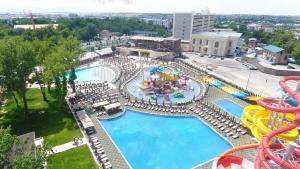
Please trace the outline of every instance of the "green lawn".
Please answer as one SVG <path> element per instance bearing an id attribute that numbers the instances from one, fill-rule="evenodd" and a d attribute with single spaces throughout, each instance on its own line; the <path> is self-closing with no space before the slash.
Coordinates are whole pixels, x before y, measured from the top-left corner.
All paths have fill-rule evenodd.
<path id="1" fill-rule="evenodd" d="M 33 131 L 37 132 L 36 133 L 36 137 L 44 137 L 46 142 L 51 146 L 59 145 L 71 141 L 75 137 L 81 137 L 80 131 L 66 103 L 61 107 L 57 106 L 59 105 L 55 98 L 48 93 L 47 92 L 48 102 L 43 101 L 41 93 L 39 89 L 29 89 L 27 93 L 29 108 L 30 113 L 24 119 L 23 108 L 22 110 L 23 104 L 19 98 L 19 102 L 20 108 L 17 108 L 13 99 L 12 95 L 6 95 L 7 103 L 4 107 L 4 113 L 3 110 L 0 113 L 0 126 L 11 126 L 14 134 L 18 135 Z M 42 110 L 46 112 L 42 114 L 40 113 Z"/>
<path id="2" fill-rule="evenodd" d="M 48 168 L 51 169 L 94 169 L 98 168 L 94 161 L 90 152 L 87 146 L 85 145 L 77 148 L 76 148 L 63 152 L 50 156 L 48 162 Z"/>

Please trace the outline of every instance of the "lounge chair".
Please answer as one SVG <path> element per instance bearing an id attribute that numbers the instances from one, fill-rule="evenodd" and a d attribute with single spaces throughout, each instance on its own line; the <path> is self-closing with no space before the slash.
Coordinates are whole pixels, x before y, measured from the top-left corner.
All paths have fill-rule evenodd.
<path id="1" fill-rule="evenodd" d="M 105 158 L 101 158 L 101 161 L 104 163 L 109 161 L 108 157 L 103 157 Z"/>
<path id="2" fill-rule="evenodd" d="M 248 132 L 246 130 L 244 131 L 239 132 L 243 135 L 244 135 Z"/>
<path id="3" fill-rule="evenodd" d="M 105 169 L 109 169 L 112 168 L 112 164 L 108 161 L 109 162 L 106 162 L 103 164 Z"/>
<path id="4" fill-rule="evenodd" d="M 235 139 L 239 138 L 239 134 L 236 134 L 231 137 Z"/>

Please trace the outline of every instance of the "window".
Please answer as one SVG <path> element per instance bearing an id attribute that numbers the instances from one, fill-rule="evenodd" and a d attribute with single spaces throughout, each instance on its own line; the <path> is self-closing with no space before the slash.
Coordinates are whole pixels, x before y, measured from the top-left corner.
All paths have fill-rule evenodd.
<path id="1" fill-rule="evenodd" d="M 196 48 L 192 47 L 192 50 L 194 53 L 194 49 Z"/>
<path id="2" fill-rule="evenodd" d="M 213 53 L 215 55 L 219 54 L 218 53 L 218 50 L 216 48 Z"/>
<path id="3" fill-rule="evenodd" d="M 215 42 L 214 47 L 217 48 L 219 47 L 219 42 Z"/>
<path id="4" fill-rule="evenodd" d="M 199 44 L 202 45 L 202 39 L 200 39 Z"/>
<path id="5" fill-rule="evenodd" d="M 232 46 L 232 42 L 230 40 L 229 45 L 230 48 Z"/>
<path id="6" fill-rule="evenodd" d="M 193 44 L 195 44 L 196 40 L 197 39 L 193 39 Z"/>
<path id="7" fill-rule="evenodd" d="M 201 47 L 199 47 L 199 52 L 201 52 Z"/>
<path id="8" fill-rule="evenodd" d="M 206 41 L 206 45 L 208 45 L 209 41 L 207 39 Z"/>

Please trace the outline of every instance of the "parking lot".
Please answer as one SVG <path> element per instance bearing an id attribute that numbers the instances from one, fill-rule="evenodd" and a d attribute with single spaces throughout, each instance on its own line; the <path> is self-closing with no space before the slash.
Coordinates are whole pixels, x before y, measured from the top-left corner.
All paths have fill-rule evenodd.
<path id="1" fill-rule="evenodd" d="M 254 70 L 255 68 L 251 68 L 252 65 L 244 64 L 237 60 L 232 58 L 226 58 L 222 61 L 220 58 L 206 57 L 208 56 L 201 57 L 197 54 L 193 53 L 184 53 L 184 55 L 188 57 L 187 62 L 200 66 L 207 68 L 210 73 L 220 77 L 226 80 L 236 84 L 253 92 L 259 94 L 266 96 L 274 96 L 274 94 L 279 87 L 278 82 L 282 77 L 280 76 L 276 76 L 263 73 L 258 70 Z M 295 83 L 290 84 L 293 88 L 295 85 Z"/>

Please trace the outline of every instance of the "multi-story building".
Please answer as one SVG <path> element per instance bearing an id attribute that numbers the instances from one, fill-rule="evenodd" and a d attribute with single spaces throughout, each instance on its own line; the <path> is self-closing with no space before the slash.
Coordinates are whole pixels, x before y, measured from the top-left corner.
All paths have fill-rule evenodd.
<path id="1" fill-rule="evenodd" d="M 204 11 L 206 12 L 198 13 L 176 13 L 174 14 L 173 23 L 173 36 L 174 38 L 178 38 L 184 40 L 190 40 L 192 34 L 194 34 L 202 32 L 208 32 L 212 30 L 214 23 L 214 15 L 209 12 L 210 11 Z"/>
<path id="2" fill-rule="evenodd" d="M 197 52 L 198 52 L 202 55 L 218 56 L 222 57 L 227 56 L 233 56 L 235 53 L 242 33 L 230 32 L 200 32 L 202 33 L 193 34 L 191 35 L 190 46 L 190 51 Z"/>

